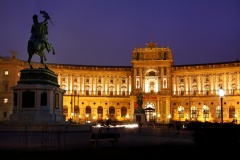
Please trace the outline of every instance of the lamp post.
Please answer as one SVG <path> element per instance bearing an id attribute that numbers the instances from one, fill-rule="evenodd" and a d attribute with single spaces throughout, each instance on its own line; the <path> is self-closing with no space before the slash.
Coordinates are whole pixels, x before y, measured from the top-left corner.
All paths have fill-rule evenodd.
<path id="1" fill-rule="evenodd" d="M 221 86 L 219 90 L 219 94 L 221 101 L 221 125 L 223 128 L 223 103 L 222 105 L 223 98 L 225 94 L 225 92 L 222 88 Z"/>

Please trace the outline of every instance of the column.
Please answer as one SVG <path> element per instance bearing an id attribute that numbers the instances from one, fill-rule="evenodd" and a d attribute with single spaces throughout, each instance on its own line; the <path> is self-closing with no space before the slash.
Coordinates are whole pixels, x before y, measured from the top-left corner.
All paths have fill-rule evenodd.
<path id="1" fill-rule="evenodd" d="M 142 68 L 139 68 L 139 81 L 140 85 L 139 83 L 140 87 L 139 89 L 142 90 L 143 89 L 142 78 Z"/>

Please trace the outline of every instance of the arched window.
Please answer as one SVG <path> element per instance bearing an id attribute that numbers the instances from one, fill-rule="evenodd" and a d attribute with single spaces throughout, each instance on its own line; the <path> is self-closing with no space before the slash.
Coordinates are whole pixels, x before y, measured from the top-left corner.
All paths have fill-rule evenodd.
<path id="1" fill-rule="evenodd" d="M 87 115 L 88 113 L 89 117 L 91 113 L 91 108 L 92 107 L 88 106 L 86 107 L 86 111 L 85 111 Z"/>
<path id="2" fill-rule="evenodd" d="M 103 107 L 102 106 L 98 106 L 97 111 L 98 118 L 102 118 L 103 116 Z"/>
<path id="3" fill-rule="evenodd" d="M 230 106 L 229 109 L 229 118 L 235 118 L 235 107 L 234 106 Z"/>
<path id="4" fill-rule="evenodd" d="M 209 107 L 205 105 L 203 107 L 203 117 L 205 120 L 206 122 L 206 118 L 209 118 Z"/>
<path id="5" fill-rule="evenodd" d="M 121 106 L 121 117 L 125 117 L 127 114 L 127 109 L 124 105 L 122 108 Z"/>
<path id="6" fill-rule="evenodd" d="M 197 110 L 196 106 L 192 106 L 191 109 L 191 118 L 197 118 Z"/>
<path id="7" fill-rule="evenodd" d="M 74 112 L 75 114 L 79 114 L 80 112 L 79 106 L 74 106 Z"/>
<path id="8" fill-rule="evenodd" d="M 217 106 L 216 109 L 216 118 L 221 118 L 221 106 Z"/>
<path id="9" fill-rule="evenodd" d="M 115 108 L 112 106 L 110 106 L 109 109 L 109 115 L 110 117 L 114 117 L 115 115 Z"/>
<path id="10" fill-rule="evenodd" d="M 184 118 L 184 107 L 183 106 L 179 106 L 178 109 L 178 117 L 180 118 Z"/>

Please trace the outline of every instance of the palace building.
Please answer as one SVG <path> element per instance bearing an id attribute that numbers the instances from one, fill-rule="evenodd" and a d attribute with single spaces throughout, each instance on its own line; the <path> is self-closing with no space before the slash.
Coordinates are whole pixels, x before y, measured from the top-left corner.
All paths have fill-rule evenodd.
<path id="1" fill-rule="evenodd" d="M 102 120 L 110 119 L 114 121 L 129 122 L 133 121 L 134 112 L 137 106 L 137 97 L 138 93 L 142 93 L 143 97 L 143 103 L 142 107 L 145 111 L 147 122 L 167 123 L 171 120 L 180 121 L 196 121 L 221 122 L 221 114 L 223 114 L 223 122 L 231 122 L 240 116 L 240 61 L 202 64 L 180 65 L 174 65 L 171 48 L 158 47 L 156 43 L 150 42 L 143 48 L 133 48 L 132 55 L 131 66 L 102 66 L 86 65 L 52 64 L 48 63 L 48 68 L 58 75 L 58 83 L 61 89 L 66 91 L 63 97 L 63 110 L 67 122 L 70 118 L 75 122 L 79 123 L 94 122 Z M 28 62 L 16 58 L 16 53 L 12 51 L 13 57 L 0 57 L 0 122 L 8 121 L 13 109 L 13 92 L 10 87 L 17 85 L 20 77 L 20 71 L 25 68 L 29 68 Z M 32 63 L 34 69 L 43 66 L 39 63 Z M 220 97 L 219 92 L 220 88 L 224 90 L 224 96 Z"/>

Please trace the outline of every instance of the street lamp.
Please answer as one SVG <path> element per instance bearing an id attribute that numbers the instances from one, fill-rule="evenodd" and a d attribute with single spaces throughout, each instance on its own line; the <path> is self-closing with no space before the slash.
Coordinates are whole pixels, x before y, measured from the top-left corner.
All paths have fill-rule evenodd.
<path id="1" fill-rule="evenodd" d="M 223 127 L 223 103 L 222 105 L 223 98 L 225 94 L 225 92 L 222 88 L 221 86 L 219 90 L 219 94 L 221 101 L 221 124 Z"/>

